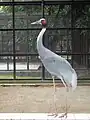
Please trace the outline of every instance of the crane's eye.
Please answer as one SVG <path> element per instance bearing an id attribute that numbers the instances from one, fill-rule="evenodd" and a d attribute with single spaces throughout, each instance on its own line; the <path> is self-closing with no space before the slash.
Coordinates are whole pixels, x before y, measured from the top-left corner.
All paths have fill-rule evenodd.
<path id="1" fill-rule="evenodd" d="M 46 20 L 41 20 L 41 22 L 42 26 L 46 26 L 47 24 Z"/>

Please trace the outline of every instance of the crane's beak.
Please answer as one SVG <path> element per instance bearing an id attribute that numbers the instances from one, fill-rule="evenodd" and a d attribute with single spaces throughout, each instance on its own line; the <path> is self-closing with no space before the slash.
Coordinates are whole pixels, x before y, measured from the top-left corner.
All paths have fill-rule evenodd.
<path id="1" fill-rule="evenodd" d="M 40 21 L 36 21 L 31 23 L 32 25 L 35 24 L 40 24 Z"/>

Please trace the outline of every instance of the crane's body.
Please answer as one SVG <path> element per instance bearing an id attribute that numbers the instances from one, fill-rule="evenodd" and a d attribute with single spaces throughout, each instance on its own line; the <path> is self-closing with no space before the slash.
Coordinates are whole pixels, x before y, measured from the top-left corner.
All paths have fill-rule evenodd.
<path id="1" fill-rule="evenodd" d="M 72 86 L 72 89 L 75 89 L 77 85 L 77 76 L 75 71 L 70 64 L 66 59 L 54 53 L 48 49 L 43 46 L 42 38 L 44 33 L 45 33 L 46 29 L 47 28 L 42 28 L 42 29 L 37 38 L 37 49 L 40 56 L 40 58 L 44 66 L 47 70 L 52 76 L 56 76 L 60 79 L 62 80 L 60 81 L 64 80 L 67 85 L 68 86 Z"/>
<path id="2" fill-rule="evenodd" d="M 39 34 L 37 38 L 37 47 L 38 53 L 42 62 L 44 66 L 47 70 L 52 76 L 53 80 L 54 92 L 55 94 L 55 83 L 54 76 L 55 76 L 61 79 L 62 82 L 66 88 L 69 87 L 71 87 L 74 91 L 77 86 L 77 75 L 75 71 L 70 64 L 66 59 L 54 53 L 45 47 L 44 46 L 42 40 L 43 40 L 43 36 L 46 30 L 46 20 L 43 18 L 41 19 L 38 21 L 31 23 L 32 24 L 41 24 L 43 27 Z M 54 104 L 55 102 L 55 95 L 54 97 Z"/>

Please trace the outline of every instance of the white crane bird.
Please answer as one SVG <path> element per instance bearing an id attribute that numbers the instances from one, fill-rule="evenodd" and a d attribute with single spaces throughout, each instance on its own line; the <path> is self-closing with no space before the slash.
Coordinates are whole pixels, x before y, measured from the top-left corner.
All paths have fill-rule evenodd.
<path id="1" fill-rule="evenodd" d="M 44 46 L 42 40 L 44 34 L 46 30 L 46 27 L 47 23 L 45 19 L 43 18 L 35 22 L 31 23 L 32 24 L 38 24 L 42 25 L 42 29 L 37 38 L 37 47 L 38 53 L 43 64 L 47 71 L 52 75 L 54 88 L 54 93 L 55 91 L 55 82 L 54 77 L 56 76 L 60 79 L 61 79 L 62 82 L 66 88 L 70 87 L 74 90 L 77 86 L 77 75 L 75 71 L 70 64 L 66 59 L 54 53 L 45 47 Z"/>

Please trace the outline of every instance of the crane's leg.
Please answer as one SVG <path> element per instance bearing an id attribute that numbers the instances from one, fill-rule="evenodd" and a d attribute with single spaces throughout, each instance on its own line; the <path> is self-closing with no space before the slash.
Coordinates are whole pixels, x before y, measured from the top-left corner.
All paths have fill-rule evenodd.
<path id="1" fill-rule="evenodd" d="M 54 89 L 53 100 L 55 112 L 55 115 L 57 115 L 57 111 L 56 102 L 56 89 L 54 76 L 52 77 L 53 79 L 53 85 Z"/>
<path id="2" fill-rule="evenodd" d="M 56 91 L 55 81 L 54 76 L 52 76 L 53 80 L 53 84 L 54 90 L 54 96 Z"/>
<path id="3" fill-rule="evenodd" d="M 56 92 L 55 81 L 54 76 L 52 76 L 53 80 L 53 90 L 54 88 L 53 99 L 54 107 L 55 113 L 52 113 L 48 116 L 54 116 L 54 117 L 58 116 L 56 104 Z"/>
<path id="4" fill-rule="evenodd" d="M 65 100 L 66 104 L 64 108 L 65 109 L 65 113 L 60 116 L 59 117 L 59 118 L 66 117 L 67 118 L 68 106 L 67 101 L 68 103 L 67 98 L 67 93 L 69 90 L 69 89 L 67 85 L 64 81 L 63 77 L 62 76 L 61 80 L 66 89 L 66 102 Z"/>
<path id="5" fill-rule="evenodd" d="M 65 87 L 66 89 L 67 87 L 67 86 L 63 79 L 63 77 L 61 77 L 61 80 L 63 84 Z"/>
<path id="6" fill-rule="evenodd" d="M 59 116 L 59 118 L 65 117 L 66 119 L 67 117 L 68 109 L 70 108 L 70 104 L 68 107 L 68 104 L 67 93 L 69 90 L 68 86 L 67 88 L 66 86 L 66 98 L 65 103 L 66 103 L 65 107 L 62 108 L 65 110 L 65 113 Z"/>

